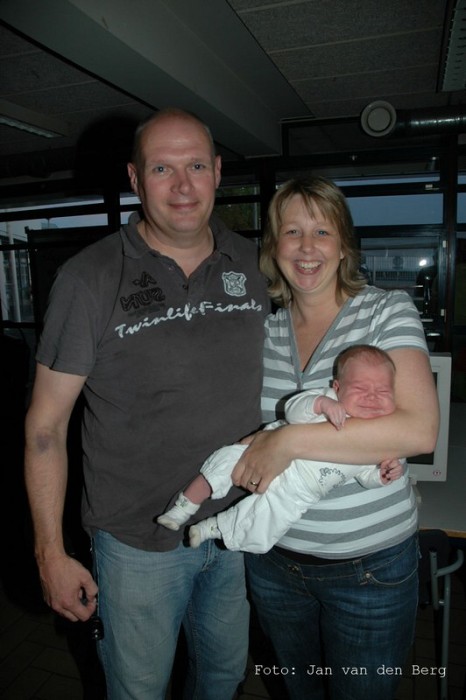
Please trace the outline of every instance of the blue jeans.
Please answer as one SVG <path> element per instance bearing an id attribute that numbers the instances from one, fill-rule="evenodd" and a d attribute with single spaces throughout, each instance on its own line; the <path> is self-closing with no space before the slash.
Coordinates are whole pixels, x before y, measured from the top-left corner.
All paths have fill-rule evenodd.
<path id="1" fill-rule="evenodd" d="M 322 700 L 327 697 L 338 700 L 393 700 L 403 666 L 414 638 L 418 591 L 417 569 L 419 556 L 417 540 L 415 536 L 398 545 L 353 561 L 322 565 L 302 565 L 273 550 L 263 555 L 247 554 L 245 559 L 249 585 L 261 626 L 274 647 L 278 669 L 261 668 L 260 659 L 254 659 L 256 675 L 280 675 L 285 683 L 290 700 Z"/>
<path id="2" fill-rule="evenodd" d="M 101 530 L 94 538 L 94 562 L 99 588 L 99 611 L 104 627 L 104 639 L 97 644 L 106 679 L 108 700 L 164 700 L 169 682 L 181 624 L 185 629 L 188 651 L 188 668 L 184 697 L 190 700 L 228 700 L 234 696 L 238 684 L 243 680 L 247 661 L 249 606 L 246 599 L 243 554 L 219 549 L 213 540 L 206 542 L 197 550 L 181 545 L 176 550 L 165 552 L 148 552 L 125 545 Z"/>

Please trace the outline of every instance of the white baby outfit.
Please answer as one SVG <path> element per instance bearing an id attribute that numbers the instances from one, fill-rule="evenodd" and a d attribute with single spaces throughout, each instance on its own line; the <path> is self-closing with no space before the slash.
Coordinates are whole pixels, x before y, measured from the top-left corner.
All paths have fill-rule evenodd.
<path id="1" fill-rule="evenodd" d="M 217 514 L 217 523 L 226 547 L 231 550 L 239 550 L 257 553 L 267 552 L 311 506 L 327 495 L 332 489 L 353 477 L 363 486 L 371 489 L 383 485 L 377 465 L 361 465 L 339 464 L 306 460 L 294 460 L 287 469 L 274 479 L 263 494 L 252 494 L 242 499 L 235 505 Z M 208 458 L 201 468 L 201 472 L 212 488 L 212 499 L 224 498 L 232 486 L 231 473 L 247 446 L 235 444 L 218 449 Z M 276 429 L 288 423 L 309 423 L 324 422 L 326 418 L 313 412 L 314 401 L 319 396 L 324 395 L 337 399 L 333 388 L 322 391 L 313 390 L 302 392 L 288 401 L 285 408 L 287 422 L 279 421 L 268 424 L 265 429 Z"/>

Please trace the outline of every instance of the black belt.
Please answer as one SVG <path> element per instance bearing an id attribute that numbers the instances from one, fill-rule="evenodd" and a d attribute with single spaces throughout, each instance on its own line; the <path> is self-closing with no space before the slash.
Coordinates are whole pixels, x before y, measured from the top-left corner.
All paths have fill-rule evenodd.
<path id="1" fill-rule="evenodd" d="M 298 563 L 305 565 L 330 565 L 350 562 L 361 557 L 355 557 L 340 559 L 328 559 L 315 556 L 315 555 L 298 552 L 282 548 L 277 545 L 273 547 L 273 551 L 275 551 L 281 555 Z"/>

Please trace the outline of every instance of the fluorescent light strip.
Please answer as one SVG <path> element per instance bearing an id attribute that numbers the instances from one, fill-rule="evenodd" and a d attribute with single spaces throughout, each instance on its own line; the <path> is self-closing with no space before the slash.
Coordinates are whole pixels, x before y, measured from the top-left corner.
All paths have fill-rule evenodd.
<path id="1" fill-rule="evenodd" d="M 466 89 L 466 0 L 458 0 L 457 4 L 454 11 L 450 28 L 450 32 L 445 67 L 442 84 L 442 92 L 462 90 Z"/>
<path id="2" fill-rule="evenodd" d="M 49 115 L 38 113 L 6 100 L 0 98 L 0 124 L 25 131 L 37 135 L 48 138 L 63 136 L 67 135 L 69 131 L 68 125 L 61 120 Z"/>
<path id="3" fill-rule="evenodd" d="M 60 136 L 60 134 L 51 131 L 34 125 L 23 122 L 1 115 L 0 116 L 0 124 L 8 126 L 47 138 L 52 138 Z"/>

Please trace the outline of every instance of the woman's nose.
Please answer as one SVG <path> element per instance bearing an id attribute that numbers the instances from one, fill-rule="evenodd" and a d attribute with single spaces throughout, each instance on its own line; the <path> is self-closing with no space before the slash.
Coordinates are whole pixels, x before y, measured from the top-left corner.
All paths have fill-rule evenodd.
<path id="1" fill-rule="evenodd" d="M 312 236 L 307 234 L 303 234 L 301 237 L 300 241 L 300 245 L 301 249 L 307 251 L 312 249 L 314 244 L 314 242 Z"/>

